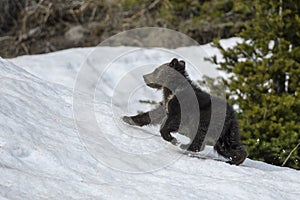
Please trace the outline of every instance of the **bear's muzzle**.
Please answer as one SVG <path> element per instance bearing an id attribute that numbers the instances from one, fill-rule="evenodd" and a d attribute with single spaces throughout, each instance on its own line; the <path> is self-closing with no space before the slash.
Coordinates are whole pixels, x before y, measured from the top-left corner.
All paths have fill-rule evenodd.
<path id="1" fill-rule="evenodd" d="M 144 83 L 145 81 L 146 85 L 152 88 L 159 89 L 163 88 L 162 87 L 161 85 L 154 82 L 152 78 L 152 75 L 150 74 L 145 74 L 147 75 L 143 75 Z"/>

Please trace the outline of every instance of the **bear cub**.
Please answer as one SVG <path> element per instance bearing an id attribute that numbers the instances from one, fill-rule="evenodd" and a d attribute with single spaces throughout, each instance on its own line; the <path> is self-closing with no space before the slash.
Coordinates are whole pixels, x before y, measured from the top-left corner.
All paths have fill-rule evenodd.
<path id="1" fill-rule="evenodd" d="M 158 67 L 151 73 L 143 76 L 146 85 L 152 88 L 163 90 L 163 100 L 158 107 L 150 111 L 133 116 L 124 116 L 123 121 L 131 125 L 142 126 L 152 124 L 161 124 L 160 132 L 163 139 L 173 144 L 177 144 L 177 140 L 170 134 L 173 132 L 177 132 L 181 130 L 187 131 L 191 140 L 189 144 L 180 146 L 186 150 L 196 152 L 203 150 L 205 144 L 208 144 L 207 139 L 209 126 L 217 123 L 212 123 L 215 118 L 212 118 L 212 99 L 217 98 L 201 90 L 195 83 L 191 81 L 185 69 L 185 62 L 174 58 L 170 63 L 166 63 Z M 237 118 L 231 105 L 229 105 L 226 101 L 218 99 L 223 102 L 221 110 L 225 110 L 224 118 L 221 122 L 223 126 L 217 134 L 216 132 L 217 137 L 213 143 L 215 150 L 221 155 L 230 160 L 227 163 L 238 165 L 244 161 L 248 155 L 247 151 L 241 142 Z M 200 116 L 195 111 L 195 109 L 199 110 Z"/>

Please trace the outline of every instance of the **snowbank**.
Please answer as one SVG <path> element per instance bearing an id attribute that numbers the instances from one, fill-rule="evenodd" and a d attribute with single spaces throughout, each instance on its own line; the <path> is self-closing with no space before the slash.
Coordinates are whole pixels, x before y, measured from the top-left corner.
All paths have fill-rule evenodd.
<path id="1" fill-rule="evenodd" d="M 124 113 L 134 112 L 130 106 L 122 107 L 127 103 L 118 98 L 116 114 L 107 106 L 113 94 L 110 90 L 115 88 L 116 77 L 122 76 L 122 72 L 132 68 L 132 62 L 148 63 L 154 56 L 158 58 L 154 64 L 166 62 L 167 57 L 159 57 L 156 51 L 149 49 L 140 50 L 129 60 L 121 60 L 113 64 L 124 68 L 111 67 L 97 92 L 96 101 L 101 103 L 95 106 L 97 120 L 103 132 L 99 132 L 97 137 L 108 140 L 111 145 L 129 154 L 136 155 L 132 157 L 123 157 L 113 151 L 109 151 L 107 146 L 97 147 L 97 143 L 93 152 L 84 145 L 83 138 L 89 133 L 80 133 L 74 121 L 73 102 L 72 98 L 76 77 L 87 55 L 98 55 L 90 58 L 89 65 L 98 66 L 108 52 L 111 57 L 128 50 L 129 47 L 100 47 L 96 54 L 91 54 L 94 48 L 73 49 L 42 55 L 18 57 L 9 61 L 0 59 L 0 159 L 0 199 L 178 199 L 298 199 L 300 195 L 300 172 L 289 168 L 283 168 L 248 159 L 240 166 L 232 166 L 216 160 L 192 158 L 182 154 L 177 148 L 163 141 L 158 135 L 158 127 L 134 128 L 118 122 L 120 115 Z M 152 99 L 157 100 L 161 94 L 142 88 L 131 101 L 137 108 L 143 110 L 150 107 L 137 103 L 141 93 Z M 193 57 L 196 47 L 176 49 L 176 52 L 184 52 L 188 55 L 190 60 L 195 59 L 200 63 L 206 66 L 201 59 Z M 203 153 L 218 157 L 211 148 L 207 147 Z M 138 71 L 134 71 L 132 75 L 135 76 Z M 169 161 L 166 157 L 173 157 Z M 207 51 L 212 51 L 206 46 Z"/>

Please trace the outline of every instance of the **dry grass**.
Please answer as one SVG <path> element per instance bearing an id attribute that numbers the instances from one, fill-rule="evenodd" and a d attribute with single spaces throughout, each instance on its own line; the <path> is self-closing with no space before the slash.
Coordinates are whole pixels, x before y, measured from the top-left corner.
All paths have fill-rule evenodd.
<path id="1" fill-rule="evenodd" d="M 21 9 L 24 7 L 22 3 L 19 3 L 22 1 L 16 0 L 1 0 L 0 3 L 0 36 L 2 36 L 5 32 L 9 31 L 10 28 L 15 26 L 16 27 L 18 23 L 17 21 L 17 17 Z"/>
<path id="2" fill-rule="evenodd" d="M 124 10 L 120 3 L 120 0 L 54 0 L 50 1 L 44 0 L 2 0 L 0 4 L 1 11 L 0 18 L 1 25 L 0 34 L 0 40 L 3 44 L 0 50 L 0 56 L 9 57 L 25 54 L 32 54 L 48 52 L 70 47 L 83 46 L 93 46 L 98 44 L 105 39 L 112 35 L 122 31 L 137 27 L 150 26 L 157 26 L 153 18 L 153 14 L 145 16 L 149 10 L 154 10 L 152 9 L 163 0 L 157 0 L 153 2 L 149 1 L 149 5 L 142 5 L 142 11 L 138 8 L 134 10 Z M 75 42 L 65 40 L 64 35 L 69 29 L 79 25 L 86 29 L 84 39 Z"/>
<path id="3" fill-rule="evenodd" d="M 120 7 L 117 2 L 106 0 L 54 0 L 50 1 L 44 0 L 2 0 L 0 4 L 0 40 L 3 44 L 0 50 L 0 56 L 8 57 L 25 54 L 41 53 L 74 46 L 88 46 L 98 44 L 102 38 L 104 27 L 107 29 L 114 29 L 115 23 L 112 23 L 113 19 L 118 16 L 113 17 L 108 15 L 114 11 L 112 10 L 120 11 Z M 90 36 L 76 44 L 72 44 L 71 42 L 64 39 L 64 33 L 70 29 L 69 28 L 80 25 L 88 29 L 87 36 Z M 88 26 L 92 23 L 92 28 Z M 17 47 L 12 49 L 11 46 Z"/>

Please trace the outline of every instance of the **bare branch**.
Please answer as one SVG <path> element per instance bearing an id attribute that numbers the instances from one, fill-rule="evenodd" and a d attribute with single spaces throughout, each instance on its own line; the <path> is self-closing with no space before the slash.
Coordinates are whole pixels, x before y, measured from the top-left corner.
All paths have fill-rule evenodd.
<path id="1" fill-rule="evenodd" d="M 300 143 L 298 143 L 294 149 L 290 152 L 288 156 L 285 160 L 281 166 L 283 167 L 286 163 L 294 151 L 299 147 Z"/>

